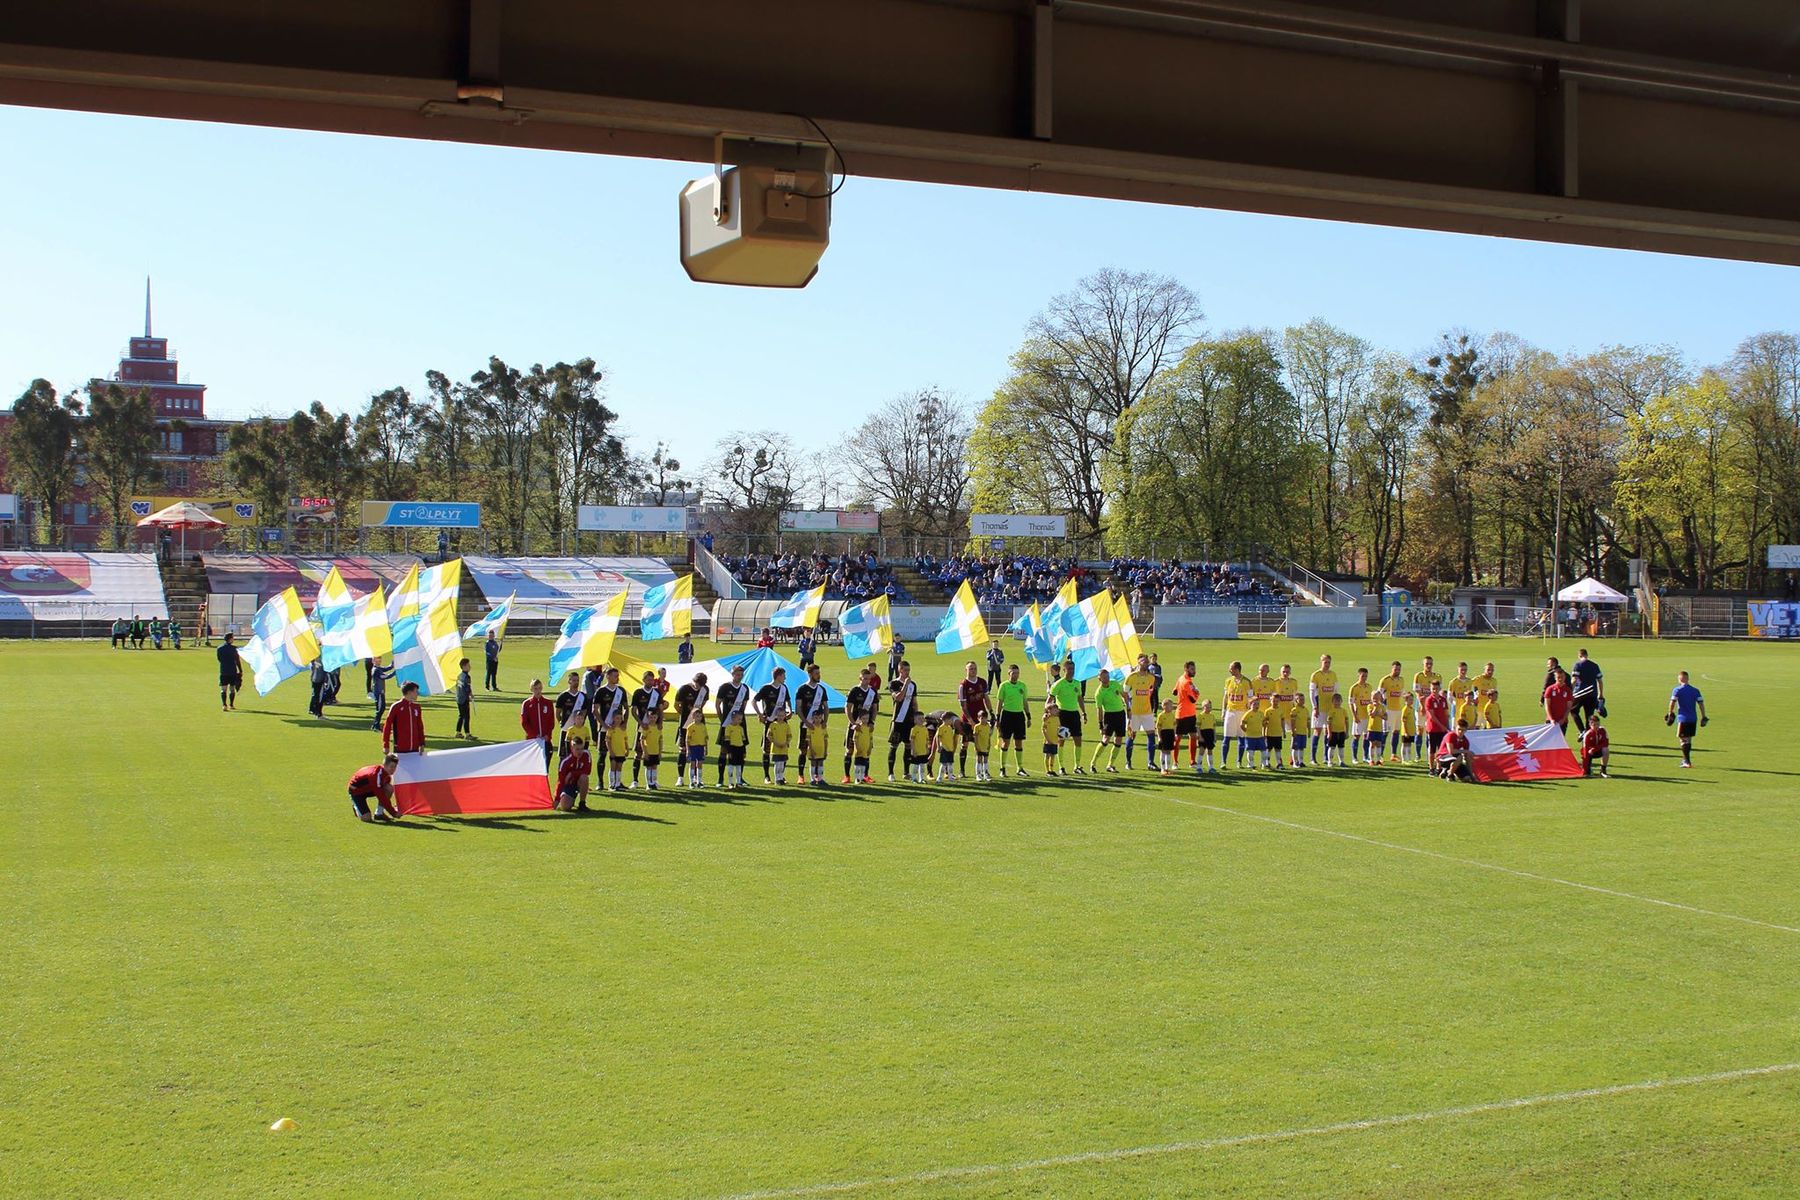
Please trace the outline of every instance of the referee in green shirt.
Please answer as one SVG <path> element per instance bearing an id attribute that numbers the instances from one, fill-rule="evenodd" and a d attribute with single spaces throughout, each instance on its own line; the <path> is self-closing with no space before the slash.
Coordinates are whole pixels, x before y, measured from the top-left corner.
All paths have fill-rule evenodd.
<path id="1" fill-rule="evenodd" d="M 1015 664 L 1008 668 L 1006 683 L 1001 683 L 996 692 L 996 701 L 999 710 L 998 727 L 1000 742 L 1000 776 L 1005 777 L 1004 755 L 1010 745 L 1015 757 L 1016 773 L 1021 777 L 1028 775 L 1023 766 L 1023 747 L 1026 737 L 1028 696 L 1026 687 L 1020 680 L 1020 668 Z"/>
<path id="2" fill-rule="evenodd" d="M 1122 682 L 1113 680 L 1109 671 L 1103 669 L 1099 672 L 1095 701 L 1099 714 L 1101 738 L 1088 768 L 1091 773 L 1098 773 L 1097 764 L 1103 749 L 1110 749 L 1108 773 L 1117 773 L 1117 756 L 1126 739 L 1126 700 Z"/>
<path id="3" fill-rule="evenodd" d="M 1082 727 L 1086 702 L 1083 688 L 1072 676 L 1072 670 L 1050 686 L 1050 696 L 1058 711 L 1059 726 L 1067 731 L 1074 746 L 1075 774 L 1083 773 L 1080 761 L 1082 742 Z"/>

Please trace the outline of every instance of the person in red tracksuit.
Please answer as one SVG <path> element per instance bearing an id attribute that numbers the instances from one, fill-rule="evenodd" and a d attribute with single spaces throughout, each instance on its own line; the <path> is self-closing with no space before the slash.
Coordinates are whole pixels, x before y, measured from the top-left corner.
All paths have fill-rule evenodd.
<path id="1" fill-rule="evenodd" d="M 529 687 L 530 694 L 522 704 L 520 718 L 525 739 L 542 739 L 546 769 L 550 764 L 552 739 L 557 735 L 557 721 L 554 701 L 543 695 L 543 681 L 534 678 Z"/>
<path id="2" fill-rule="evenodd" d="M 402 689 L 402 698 L 388 711 L 382 727 L 382 745 L 384 750 L 396 753 L 410 753 L 423 751 L 425 736 L 422 711 L 417 699 L 419 688 L 417 683 L 407 682 Z"/>
<path id="3" fill-rule="evenodd" d="M 350 777 L 348 788 L 349 799 L 359 820 L 366 822 L 374 820 L 399 820 L 400 814 L 394 804 L 392 778 L 399 761 L 396 755 L 390 753 L 379 763 L 361 768 Z M 375 811 L 371 813 L 370 800 L 376 801 Z"/>
<path id="4" fill-rule="evenodd" d="M 1590 717 L 1588 726 L 1580 736 L 1580 743 L 1584 776 L 1591 776 L 1596 762 L 1598 762 L 1601 778 L 1610 778 L 1608 771 L 1610 759 L 1609 736 L 1597 716 Z"/>
<path id="5" fill-rule="evenodd" d="M 1552 681 L 1543 691 L 1542 698 L 1546 720 L 1557 725 L 1566 736 L 1568 720 L 1573 703 L 1573 692 L 1570 686 L 1567 673 L 1559 668 L 1554 671 Z"/>
<path id="6" fill-rule="evenodd" d="M 592 765 L 592 760 L 586 749 L 586 737 L 578 733 L 570 735 L 568 752 L 560 764 L 553 807 L 560 811 L 571 812 L 588 812 L 587 798 L 589 786 L 588 776 Z"/>
<path id="7" fill-rule="evenodd" d="M 1423 696 L 1420 707 L 1427 747 L 1437 747 L 1451 731 L 1449 698 L 1442 688 L 1441 681 L 1434 679 L 1428 692 Z M 1423 755 L 1429 768 L 1432 764 L 1432 759 Z"/>

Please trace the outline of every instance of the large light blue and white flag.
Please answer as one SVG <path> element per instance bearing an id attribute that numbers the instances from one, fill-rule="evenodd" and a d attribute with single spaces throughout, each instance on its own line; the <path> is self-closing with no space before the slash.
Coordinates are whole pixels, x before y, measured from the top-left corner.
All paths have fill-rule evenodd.
<path id="1" fill-rule="evenodd" d="M 693 602 L 693 578 L 691 574 L 679 576 L 670 582 L 645 590 L 640 621 L 640 640 L 649 641 L 666 639 L 691 633 Z"/>
<path id="2" fill-rule="evenodd" d="M 606 664 L 611 658 L 614 641 L 623 612 L 627 591 L 622 589 L 606 602 L 579 610 L 568 617 L 563 624 L 549 662 L 549 679 L 561 680 L 568 672 L 591 666 Z"/>
<path id="3" fill-rule="evenodd" d="M 318 627 L 321 665 L 328 671 L 352 665 L 365 659 L 386 657 L 392 650 L 392 639 L 382 588 L 379 584 L 373 593 L 359 597 L 345 584 L 335 564 L 321 584 L 313 612 L 313 618 Z"/>
<path id="4" fill-rule="evenodd" d="M 463 635 L 464 640 L 485 640 L 488 633 L 493 632 L 497 640 L 504 641 L 506 627 L 516 595 L 515 591 L 485 615 L 470 625 Z"/>
<path id="5" fill-rule="evenodd" d="M 985 624 L 979 610 L 970 583 L 965 579 L 953 597 L 942 621 L 935 642 L 936 653 L 943 654 L 964 651 L 989 640 Z"/>
<path id="6" fill-rule="evenodd" d="M 251 621 L 251 635 L 240 653 L 253 672 L 253 681 L 260 695 L 265 695 L 282 681 L 301 673 L 319 656 L 319 646 L 295 588 L 289 587 L 260 607 Z"/>
<path id="7" fill-rule="evenodd" d="M 1028 658 L 1037 663 L 1059 662 L 1066 652 L 1066 637 L 1062 617 L 1077 604 L 1077 590 L 1075 582 L 1072 578 L 1065 582 L 1052 599 L 1040 612 L 1041 635 L 1035 649 L 1029 641 L 1026 650 Z"/>
<path id="8" fill-rule="evenodd" d="M 769 621 L 770 626 L 777 628 L 812 628 L 816 627 L 823 601 L 825 586 L 821 585 L 813 589 L 796 593 L 786 602 L 778 608 Z"/>
<path id="9" fill-rule="evenodd" d="M 1102 592 L 1062 611 L 1061 624 L 1065 637 L 1063 653 L 1071 661 L 1075 679 L 1083 681 L 1094 677 L 1108 665 L 1106 658 L 1107 646 L 1106 627 L 1110 606 Z"/>
<path id="10" fill-rule="evenodd" d="M 862 604 L 844 608 L 839 619 L 845 653 L 851 660 L 879 655 L 892 645 L 891 615 L 889 597 L 882 595 Z"/>
<path id="11" fill-rule="evenodd" d="M 1021 611 L 1013 620 L 1007 629 L 1007 635 L 1021 641 L 1028 641 L 1032 633 L 1041 626 L 1041 614 L 1038 605 L 1034 602 L 1031 606 Z"/>
<path id="12" fill-rule="evenodd" d="M 409 682 L 419 684 L 422 696 L 450 691 L 458 674 L 462 645 L 456 610 L 460 592 L 461 558 L 420 571 L 415 565 L 388 604 L 396 677 L 402 687 Z"/>

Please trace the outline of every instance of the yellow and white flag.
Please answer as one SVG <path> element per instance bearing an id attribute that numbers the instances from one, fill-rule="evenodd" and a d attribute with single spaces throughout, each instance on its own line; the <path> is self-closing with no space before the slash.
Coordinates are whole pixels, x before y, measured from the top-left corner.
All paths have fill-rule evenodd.
<path id="1" fill-rule="evenodd" d="M 942 621 L 934 643 L 938 654 L 955 653 L 989 641 L 989 636 L 969 582 L 965 579 L 953 597 Z"/>
<path id="2" fill-rule="evenodd" d="M 425 696 L 447 691 L 454 685 L 462 655 L 462 640 L 457 615 L 462 565 L 460 558 L 422 571 L 415 566 L 394 596 L 404 614 L 391 625 L 395 672 L 400 683 L 415 682 Z M 389 618 L 393 619 L 394 603 L 389 604 Z"/>
<path id="3" fill-rule="evenodd" d="M 550 659 L 548 677 L 552 680 L 562 679 L 568 672 L 590 666 L 603 665 L 611 660 L 618 627 L 623 614 L 627 592 L 623 588 L 606 602 L 579 610 L 564 621 Z"/>

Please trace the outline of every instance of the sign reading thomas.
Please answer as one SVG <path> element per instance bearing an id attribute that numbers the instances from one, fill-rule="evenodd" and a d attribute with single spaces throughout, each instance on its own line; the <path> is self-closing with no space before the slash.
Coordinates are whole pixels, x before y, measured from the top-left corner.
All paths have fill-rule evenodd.
<path id="1" fill-rule="evenodd" d="M 581 505 L 578 509 L 577 529 L 584 531 L 591 531 L 681 534 L 687 532 L 687 508 L 679 506 L 627 506 Z"/>
<path id="2" fill-rule="evenodd" d="M 411 527 L 478 528 L 480 524 L 480 504 L 467 502 L 395 501 L 362 501 L 361 524 L 366 527 Z"/>
<path id="3" fill-rule="evenodd" d="M 1023 537 L 1060 539 L 1066 537 L 1067 521 L 1064 516 L 1034 515 L 971 514 L 971 535 L 977 537 Z"/>

